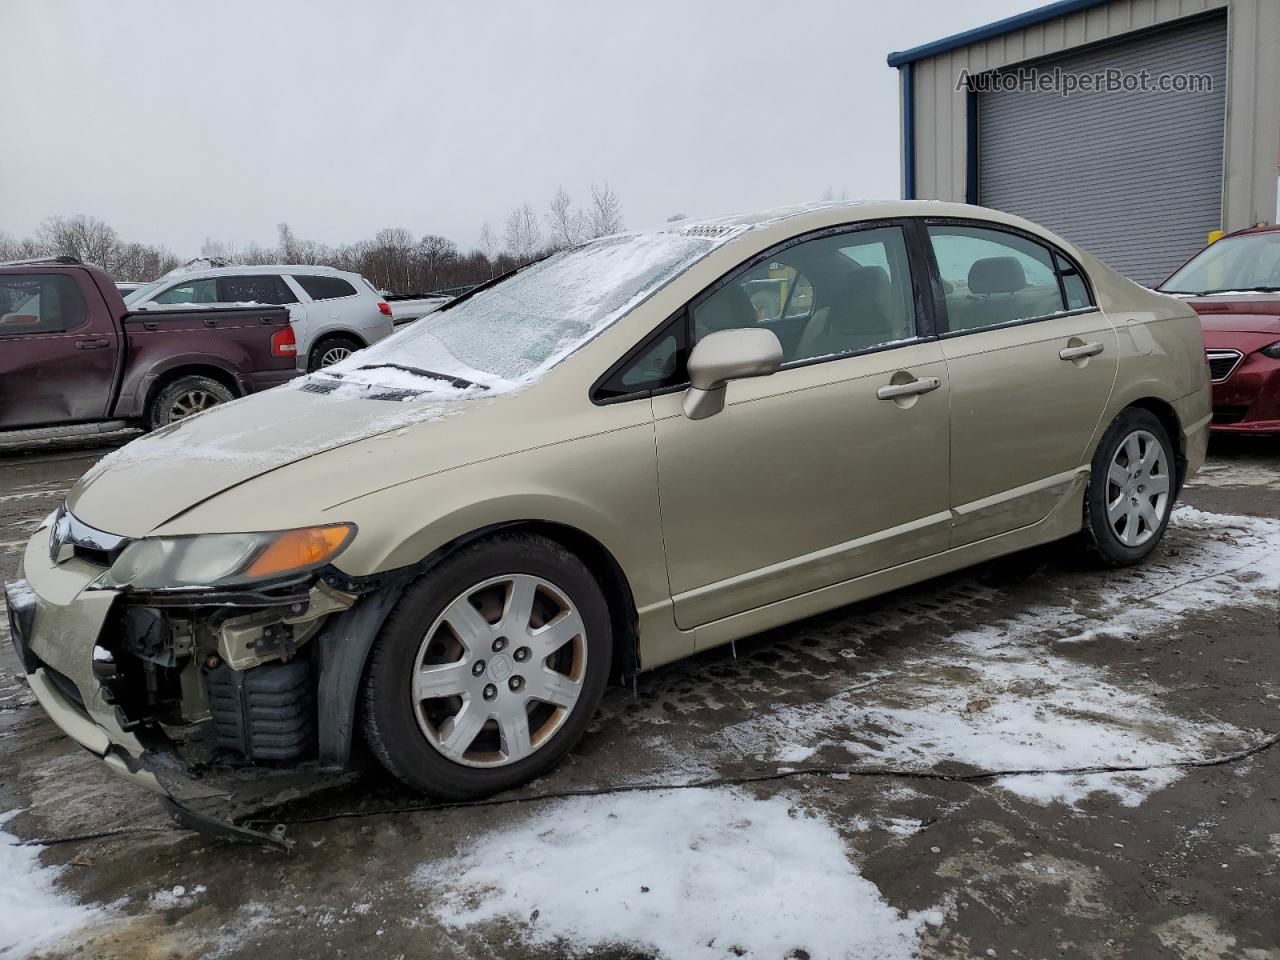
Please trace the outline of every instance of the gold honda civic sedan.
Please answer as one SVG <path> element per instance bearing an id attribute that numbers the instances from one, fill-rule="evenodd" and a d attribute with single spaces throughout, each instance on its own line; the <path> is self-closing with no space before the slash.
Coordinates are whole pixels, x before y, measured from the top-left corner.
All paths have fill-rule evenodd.
<path id="1" fill-rule="evenodd" d="M 360 739 L 403 782 L 439 798 L 476 798 L 548 771 L 582 737 L 608 683 L 731 640 L 1037 544 L 1076 536 L 1106 565 L 1138 563 L 1159 543 L 1180 486 L 1204 461 L 1211 398 L 1199 323 L 1189 306 L 1130 282 L 1064 239 L 1012 215 L 938 202 L 826 203 L 608 237 L 548 256 L 470 293 L 385 341 L 292 384 L 212 409 L 131 443 L 96 464 L 29 541 L 19 579 L 5 586 L 13 634 L 33 691 L 56 724 L 119 772 L 177 799 L 204 791 L 173 760 L 173 742 L 252 765 L 346 767 Z"/>

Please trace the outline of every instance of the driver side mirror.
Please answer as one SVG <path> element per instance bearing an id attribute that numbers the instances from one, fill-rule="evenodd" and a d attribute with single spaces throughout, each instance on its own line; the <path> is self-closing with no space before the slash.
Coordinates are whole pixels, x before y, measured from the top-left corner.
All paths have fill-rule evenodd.
<path id="1" fill-rule="evenodd" d="M 688 361 L 690 384 L 683 401 L 684 414 L 691 419 L 702 419 L 720 412 L 724 406 L 727 382 L 732 380 L 771 375 L 779 369 L 783 360 L 783 350 L 777 337 L 772 331 L 756 328 L 727 329 L 709 334 L 697 343 Z"/>

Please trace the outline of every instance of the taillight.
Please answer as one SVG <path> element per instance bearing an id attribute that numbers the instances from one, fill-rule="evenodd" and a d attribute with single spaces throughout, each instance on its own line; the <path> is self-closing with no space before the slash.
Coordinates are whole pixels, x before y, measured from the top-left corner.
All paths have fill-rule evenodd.
<path id="1" fill-rule="evenodd" d="M 289 357 L 296 356 L 297 350 L 297 342 L 292 326 L 286 326 L 273 334 L 271 338 L 271 354 L 276 357 Z"/>
<path id="2" fill-rule="evenodd" d="M 388 317 L 393 317 L 391 306 L 386 302 L 378 302 L 378 308 L 380 313 Z"/>

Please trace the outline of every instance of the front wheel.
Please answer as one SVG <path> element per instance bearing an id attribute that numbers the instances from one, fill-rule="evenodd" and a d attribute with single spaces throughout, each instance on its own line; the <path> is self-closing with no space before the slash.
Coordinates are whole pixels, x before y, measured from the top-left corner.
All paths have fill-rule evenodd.
<path id="1" fill-rule="evenodd" d="M 480 797 L 515 786 L 552 769 L 582 736 L 601 699 L 610 671 L 612 639 L 607 602 L 596 580 L 579 559 L 551 540 L 532 535 L 501 536 L 466 548 L 408 587 L 388 618 L 373 651 L 364 684 L 365 739 L 388 770 L 408 785 L 440 799 L 457 800 Z"/>
<path id="2" fill-rule="evenodd" d="M 1177 491 L 1175 459 L 1171 441 L 1164 427 L 1155 415 L 1141 408 L 1131 408 L 1124 411 L 1107 430 L 1094 455 L 1085 506 L 1085 541 L 1093 554 L 1110 566 L 1135 565 L 1149 555 L 1164 535 Z"/>

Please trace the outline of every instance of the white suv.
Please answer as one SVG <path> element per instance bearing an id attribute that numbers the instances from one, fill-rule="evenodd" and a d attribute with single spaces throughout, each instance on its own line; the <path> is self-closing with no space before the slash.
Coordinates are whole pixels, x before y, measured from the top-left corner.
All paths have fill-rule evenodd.
<path id="1" fill-rule="evenodd" d="M 169 274 L 124 296 L 130 310 L 165 310 L 191 305 L 278 304 L 288 306 L 297 343 L 299 369 L 313 370 L 334 363 L 390 334 L 394 326 L 391 308 L 372 284 L 360 275 L 321 266 L 283 265 L 209 267 Z"/>

